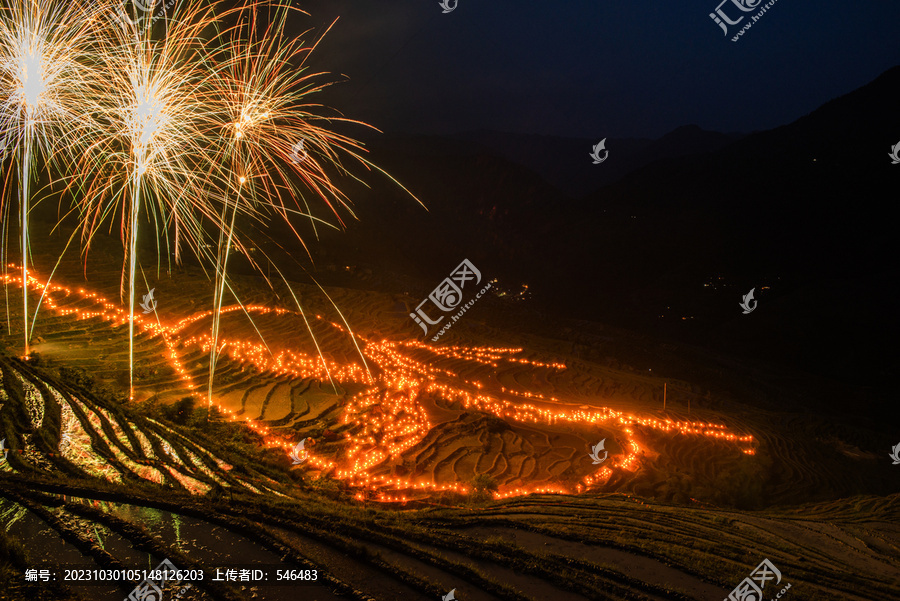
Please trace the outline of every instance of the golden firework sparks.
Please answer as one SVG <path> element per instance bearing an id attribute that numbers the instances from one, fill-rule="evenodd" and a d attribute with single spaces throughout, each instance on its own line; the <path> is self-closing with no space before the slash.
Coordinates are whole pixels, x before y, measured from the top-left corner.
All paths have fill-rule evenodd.
<path id="1" fill-rule="evenodd" d="M 19 168 L 17 182 L 7 175 L 0 200 L 5 225 L 0 260 L 5 266 L 6 242 L 11 191 L 17 183 L 20 194 L 23 301 L 23 329 L 26 358 L 29 351 L 27 280 L 29 245 L 29 217 L 34 159 L 42 156 L 48 163 L 70 147 L 72 127 L 78 120 L 78 110 L 83 99 L 85 70 L 83 61 L 97 33 L 98 15 L 103 8 L 103 3 L 92 3 L 86 7 L 80 3 L 50 0 L 15 0 L 0 7 L 0 136 L 4 158 L 11 148 Z"/>
<path id="2" fill-rule="evenodd" d="M 286 18 L 297 11 L 279 2 L 251 1 L 236 8 L 226 8 L 218 1 L 181 4 L 159 21 L 124 18 L 112 7 L 104 12 L 106 24 L 82 107 L 83 120 L 76 136 L 86 150 L 76 171 L 80 195 L 76 203 L 82 226 L 82 240 L 86 250 L 97 229 L 112 215 L 119 215 L 121 237 L 127 249 L 122 271 L 121 296 L 127 290 L 133 323 L 139 223 L 142 213 L 168 252 L 173 235 L 175 261 L 179 263 L 182 243 L 201 260 L 214 260 L 205 243 L 210 233 L 219 237 L 214 307 L 219 310 L 224 294 L 228 255 L 233 247 L 246 255 L 258 269 L 260 264 L 248 253 L 250 235 L 243 239 L 236 228 L 238 213 L 261 225 L 274 217 L 286 222 L 302 245 L 303 241 L 292 220 L 298 216 L 312 220 L 311 199 L 321 200 L 343 225 L 337 208 L 350 206 L 346 196 L 327 174 L 327 170 L 349 176 L 341 161 L 351 158 L 367 169 L 381 171 L 363 156 L 361 144 L 328 128 L 335 121 L 350 121 L 337 116 L 321 116 L 307 98 L 327 85 L 317 74 L 306 73 L 304 61 L 313 48 L 284 33 Z M 304 161 L 296 161 L 296 144 L 305 143 Z M 214 375 L 215 344 L 211 352 L 210 383 Z M 133 367 L 133 340 L 128 347 Z M 216 319 L 212 338 L 218 337 Z"/>
<path id="3" fill-rule="evenodd" d="M 127 284 L 130 312 L 129 336 L 134 336 L 134 306 L 140 217 L 143 209 L 158 239 L 164 237 L 166 250 L 173 232 L 175 256 L 179 262 L 181 239 L 186 238 L 190 246 L 200 255 L 205 219 L 219 227 L 215 193 L 206 165 L 212 162 L 211 118 L 206 93 L 211 53 L 216 51 L 205 43 L 204 31 L 216 25 L 219 2 L 179 4 L 175 13 L 156 23 L 146 15 L 144 19 L 122 19 L 121 7 L 105 10 L 105 35 L 97 46 L 97 59 L 83 105 L 84 124 L 78 137 L 89 142 L 77 175 L 84 190 L 78 203 L 85 249 L 108 215 L 119 213 L 121 237 L 127 248 L 120 292 L 124 296 Z M 129 342 L 130 372 L 133 372 L 133 339 Z M 133 391 L 133 373 L 129 385 Z"/>
<path id="4" fill-rule="evenodd" d="M 221 48 L 226 48 L 211 80 L 215 90 L 210 96 L 225 125 L 218 141 L 217 180 L 223 183 L 226 201 L 220 221 L 227 227 L 220 232 L 217 258 L 208 391 L 208 402 L 212 404 L 212 390 L 218 346 L 220 314 L 226 282 L 228 258 L 233 245 L 237 211 L 241 208 L 254 215 L 273 215 L 281 218 L 305 247 L 305 243 L 290 218 L 300 216 L 308 218 L 315 232 L 317 222 L 328 223 L 313 215 L 316 202 L 324 204 L 342 227 L 341 208 L 353 214 L 347 197 L 328 175 L 329 171 L 353 177 L 343 166 L 343 160 L 349 159 L 368 169 L 375 167 L 364 156 L 360 142 L 332 130 L 333 122 L 347 122 L 369 127 L 362 123 L 344 118 L 311 101 L 313 95 L 331 84 L 325 73 L 311 72 L 307 66 L 307 60 L 328 30 L 315 43 L 308 45 L 298 36 L 285 35 L 285 26 L 290 17 L 307 13 L 278 2 L 251 2 L 237 14 L 237 25 L 223 32 Z M 298 301 L 298 307 L 312 336 L 307 317 Z M 239 243 L 238 246 L 251 262 L 256 261 Z"/>

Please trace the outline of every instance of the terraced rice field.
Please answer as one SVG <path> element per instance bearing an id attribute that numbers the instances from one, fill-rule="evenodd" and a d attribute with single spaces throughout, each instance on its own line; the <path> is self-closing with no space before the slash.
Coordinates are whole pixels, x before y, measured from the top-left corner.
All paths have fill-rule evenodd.
<path id="1" fill-rule="evenodd" d="M 629 478 L 644 461 L 659 456 L 659 445 L 671 445 L 676 461 L 690 464 L 698 456 L 715 456 L 717 461 L 736 461 L 755 452 L 754 436 L 712 421 L 670 419 L 652 411 L 630 412 L 603 405 L 614 384 L 592 380 L 588 374 L 570 374 L 565 363 L 540 357 L 521 348 L 437 346 L 410 340 L 396 340 L 353 332 L 346 321 L 331 321 L 307 307 L 305 312 L 255 304 L 224 307 L 218 351 L 221 355 L 211 399 L 231 420 L 242 420 L 266 436 L 267 444 L 289 450 L 302 434 L 312 444 L 324 441 L 321 451 L 307 446 L 305 458 L 312 469 L 368 489 L 377 489 L 381 500 L 410 500 L 437 491 L 468 492 L 475 476 L 486 475 L 497 484 L 496 498 L 539 492 L 578 492 Z M 65 353 L 60 347 L 82 347 L 75 357 L 78 365 L 102 375 L 104 361 L 123 372 L 120 336 L 128 317 L 126 312 L 98 293 L 59 284 L 43 285 L 36 275 L 32 281 L 36 297 L 42 293 L 45 315 L 39 326 L 43 334 L 34 349 L 52 356 Z M 169 324 L 156 315 L 137 315 L 138 337 L 136 398 L 200 395 L 209 370 L 210 312 L 198 311 L 176 319 L 177 307 Z M 604 460 L 595 464 L 588 453 L 597 442 L 604 441 Z M 331 439 L 306 435 L 318 425 L 331 430 Z M 636 390 L 614 388 L 634 399 Z"/>
<path id="2" fill-rule="evenodd" d="M 585 326 L 570 341 L 500 328 L 502 308 L 482 323 L 470 315 L 434 346 L 413 339 L 408 297 L 334 288 L 327 290 L 342 314 L 313 286 L 296 285 L 305 309 L 302 314 L 275 292 L 263 292 L 254 280 L 236 278 L 233 287 L 243 303 L 225 311 L 212 397 L 222 419 L 189 427 L 151 415 L 148 407 L 194 396 L 205 407 L 209 354 L 208 281 L 187 272 L 148 281 L 160 302 L 156 314 L 137 314 L 135 400 L 103 394 L 65 369 L 76 366 L 99 383 L 127 390 L 127 320 L 114 282 L 95 278 L 89 286 L 57 279 L 48 286 L 37 269 L 32 284 L 32 306 L 42 302 L 34 337 L 41 364 L 1 358 L 0 433 L 10 454 L 0 465 L 0 509 L 6 540 L 27 541 L 28 562 L 15 553 L 0 556 L 0 576 L 9 586 L 8 598 L 124 598 L 134 584 L 63 592 L 62 585 L 29 587 L 20 578 L 24 566 L 49 561 L 91 566 L 152 568 L 166 558 L 182 569 L 240 563 L 317 570 L 322 580 L 303 588 L 304 599 L 437 599 L 455 587 L 458 599 L 648 599 L 721 600 L 766 557 L 791 585 L 789 599 L 898 599 L 898 495 L 878 491 L 885 478 L 868 433 L 822 416 L 761 410 L 725 394 L 720 399 L 690 382 L 657 376 L 584 351 L 610 342 Z M 183 599 L 296 599 L 297 587 L 208 584 L 187 590 Z M 595 465 L 588 452 L 603 439 L 608 458 Z M 668 383 L 669 407 L 661 410 L 662 383 Z M 19 342 L 14 330 L 2 339 L 13 350 Z M 301 439 L 306 445 L 294 464 L 290 454 Z M 9 304 L 10 319 L 17 324 L 16 303 Z"/>
<path id="3" fill-rule="evenodd" d="M 25 424 L 26 435 L 14 437 L 0 477 L 0 512 L 7 536 L 28 540 L 29 568 L 63 561 L 66 565 L 118 569 L 154 565 L 166 558 L 181 570 L 238 565 L 316 570 L 317 582 L 303 587 L 202 583 L 187 591 L 187 599 L 332 599 L 435 599 L 455 588 L 458 599 L 503 600 L 720 600 L 765 557 L 776 565 L 795 599 L 868 600 L 896 598 L 899 588 L 896 552 L 900 539 L 900 496 L 858 498 L 779 510 L 752 512 L 662 505 L 624 494 L 534 495 L 485 504 L 455 507 L 418 504 L 405 508 L 330 499 L 291 477 L 288 470 L 205 447 L 188 439 L 178 430 L 78 390 L 14 359 L 4 359 L 1 418 L 7 436 L 13 424 Z M 38 589 L 24 585 L 19 565 L 0 598 L 117 599 L 128 593 L 134 583 L 85 587 L 55 585 Z"/>

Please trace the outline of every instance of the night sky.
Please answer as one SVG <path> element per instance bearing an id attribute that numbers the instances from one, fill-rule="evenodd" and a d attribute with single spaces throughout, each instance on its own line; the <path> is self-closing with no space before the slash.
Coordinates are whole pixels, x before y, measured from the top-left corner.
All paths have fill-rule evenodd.
<path id="1" fill-rule="evenodd" d="M 897 42 L 900 3 L 885 1 L 854 2 L 779 0 L 735 43 L 709 17 L 720 0 L 685 3 L 667 2 L 602 2 L 579 0 L 560 2 L 460 0 L 455 11 L 443 15 L 437 0 L 316 0 L 299 4 L 311 17 L 298 16 L 297 28 L 320 31 L 336 17 L 341 17 L 312 62 L 312 68 L 345 74 L 350 80 L 327 95 L 328 102 L 353 117 L 367 121 L 387 132 L 449 134 L 481 129 L 572 137 L 658 137 L 685 123 L 723 132 L 749 132 L 768 129 L 796 120 L 831 99 L 854 90 L 900 62 L 900 46 Z M 722 8 L 735 18 L 740 14 L 729 1 Z"/>

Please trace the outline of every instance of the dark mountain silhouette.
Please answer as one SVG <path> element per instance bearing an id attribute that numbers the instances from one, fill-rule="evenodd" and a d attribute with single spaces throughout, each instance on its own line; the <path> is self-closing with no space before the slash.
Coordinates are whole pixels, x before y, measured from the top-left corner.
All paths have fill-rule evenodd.
<path id="1" fill-rule="evenodd" d="M 588 213 L 617 221 L 606 228 L 614 237 L 599 247 L 619 255 L 636 249 L 614 250 L 615 242 L 632 238 L 620 226 L 636 228 L 644 237 L 641 246 L 667 251 L 649 262 L 638 273 L 647 274 L 690 264 L 693 271 L 721 266 L 751 272 L 773 270 L 819 278 L 876 273 L 895 266 L 887 251 L 894 245 L 884 213 L 892 185 L 899 174 L 887 155 L 895 137 L 900 139 L 900 118 L 892 101 L 900 92 L 900 68 L 894 68 L 859 90 L 835 100 L 792 124 L 750 136 L 714 154 L 702 157 L 665 160 L 640 170 L 572 205 L 572 211 L 562 219 L 579 228 L 584 240 L 597 239 L 589 234 L 598 224 L 583 216 Z"/>
<path id="2" fill-rule="evenodd" d="M 899 330 L 892 306 L 897 292 L 896 247 L 893 222 L 886 213 L 900 170 L 886 155 L 900 137 L 900 117 L 894 102 L 900 95 L 900 68 L 892 69 L 862 88 L 830 102 L 792 124 L 750 135 L 707 154 L 659 159 L 580 200 L 569 200 L 532 171 L 469 142 L 428 137 L 384 137 L 372 143 L 372 156 L 425 201 L 428 212 L 382 184 L 356 196 L 361 221 L 325 243 L 325 251 L 349 258 L 347 242 L 352 239 L 362 253 L 354 259 L 389 266 L 436 284 L 464 256 L 510 283 L 527 282 L 544 309 L 574 317 L 613 322 L 657 335 L 759 357 L 820 373 L 885 381 L 895 373 L 892 336 Z M 635 156 L 664 157 L 679 138 L 697 133 L 692 127 L 635 150 Z M 752 287 L 760 304 L 755 314 L 744 315 L 737 304 Z M 615 154 L 601 166 L 593 166 L 583 148 L 583 163 L 591 167 L 615 166 Z"/>
<path id="3" fill-rule="evenodd" d="M 372 189 L 358 188 L 350 192 L 359 220 L 348 223 L 348 232 L 325 232 L 322 245 L 312 250 L 314 256 L 343 261 L 368 262 L 429 281 L 446 277 L 436 275 L 454 267 L 464 258 L 502 270 L 505 276 L 523 280 L 533 277 L 533 268 L 527 263 L 539 254 L 542 240 L 551 234 L 541 216 L 568 204 L 569 200 L 532 171 L 461 141 L 427 136 L 386 137 L 373 144 L 372 158 L 417 195 L 428 209 L 422 207 L 386 179 L 378 180 Z"/>
<path id="4" fill-rule="evenodd" d="M 698 155 L 718 150 L 740 138 L 743 134 L 728 134 L 706 131 L 695 125 L 686 125 L 678 128 L 656 140 L 628 138 L 624 139 L 608 138 L 606 144 L 612 160 L 604 161 L 601 167 L 588 160 L 591 149 L 602 137 L 595 139 L 578 139 L 547 136 L 483 131 L 460 134 L 457 138 L 480 146 L 508 160 L 529 167 L 549 183 L 573 198 L 581 197 L 618 180 L 628 173 L 662 159 Z"/>
<path id="5" fill-rule="evenodd" d="M 556 288 L 551 302 L 564 304 L 572 311 L 614 315 L 640 328 L 659 329 L 668 333 L 680 332 L 693 340 L 791 363 L 816 372 L 855 369 L 855 376 L 886 377 L 893 372 L 893 338 L 898 329 L 893 304 L 897 294 L 896 241 L 892 220 L 885 214 L 900 172 L 886 155 L 900 136 L 900 118 L 894 104 L 900 93 L 900 68 L 893 68 L 865 87 L 839 98 L 791 124 L 750 136 L 708 156 L 664 160 L 642 169 L 572 205 L 553 230 L 565 232 L 548 245 L 559 256 L 591 256 L 591 278 L 573 264 L 562 261 L 554 281 L 566 281 L 565 293 Z M 740 297 L 755 286 L 761 310 L 750 318 L 736 310 Z M 703 287 L 712 278 L 721 276 L 726 287 Z"/>

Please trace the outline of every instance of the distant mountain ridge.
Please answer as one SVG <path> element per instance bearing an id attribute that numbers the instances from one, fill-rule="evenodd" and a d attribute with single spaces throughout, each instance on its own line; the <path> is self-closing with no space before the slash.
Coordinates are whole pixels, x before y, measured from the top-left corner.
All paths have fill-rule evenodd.
<path id="1" fill-rule="evenodd" d="M 393 264 L 420 275 L 431 273 L 436 280 L 465 257 L 509 283 L 526 282 L 545 311 L 602 321 L 733 352 L 762 355 L 820 373 L 866 373 L 881 380 L 898 375 L 890 360 L 897 355 L 890 337 L 900 331 L 894 306 L 898 291 L 897 248 L 894 222 L 886 212 L 900 173 L 887 154 L 900 137 L 900 66 L 859 89 L 835 99 L 791 124 L 737 138 L 683 127 L 655 142 L 607 140 L 610 158 L 601 165 L 591 165 L 589 139 L 561 160 L 564 139 L 523 141 L 517 162 L 492 150 L 491 145 L 508 144 L 517 137 L 481 135 L 482 142 L 422 136 L 414 139 L 386 136 L 371 145 L 373 158 L 410 187 L 430 207 L 427 213 L 394 193 L 360 196 L 360 223 L 350 229 L 371 240 L 364 245 L 374 250 L 389 238 Z M 541 147 L 549 163 L 578 164 L 580 169 L 612 172 L 627 148 L 638 168 L 624 167 L 614 182 L 576 200 L 548 184 L 548 178 L 522 164 L 536 161 Z M 760 307 L 751 318 L 738 309 L 741 296 L 756 286 Z M 672 156 L 681 146 L 698 150 L 695 154 Z M 720 276 L 728 286 L 704 286 Z M 787 331 L 789 338 L 774 347 L 770 345 Z M 699 152 L 706 145 L 717 145 L 719 149 Z M 701 140 L 693 145 L 681 141 L 694 137 Z"/>
<path id="2" fill-rule="evenodd" d="M 532 169 L 546 181 L 571 197 L 578 198 L 616 181 L 628 173 L 662 159 L 697 155 L 716 151 L 741 138 L 745 134 L 726 134 L 704 130 L 696 125 L 686 125 L 675 129 L 656 140 L 637 138 L 607 138 L 606 146 L 613 160 L 605 161 L 602 168 L 585 161 L 593 145 L 605 138 L 598 135 L 596 139 L 578 139 L 549 136 L 482 131 L 459 134 L 453 138 L 476 144 L 506 159 Z"/>

